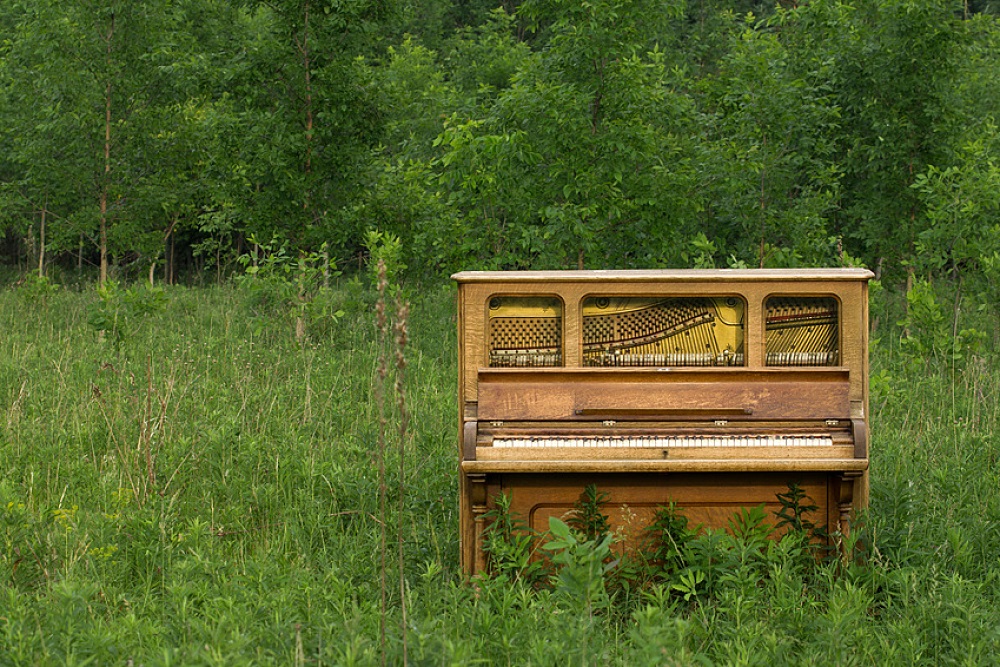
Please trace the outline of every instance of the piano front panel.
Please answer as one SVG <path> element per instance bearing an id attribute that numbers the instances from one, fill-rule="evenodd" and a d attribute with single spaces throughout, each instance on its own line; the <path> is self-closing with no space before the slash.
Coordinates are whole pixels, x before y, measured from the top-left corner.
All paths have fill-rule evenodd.
<path id="1" fill-rule="evenodd" d="M 783 419 L 809 420 L 846 419 L 850 417 L 849 378 L 846 370 L 814 368 L 783 371 L 752 371 L 740 369 L 622 369 L 616 372 L 600 369 L 550 370 L 535 373 L 515 369 L 479 370 L 477 418 L 481 421 L 504 420 L 536 420 L 562 423 L 622 419 L 642 413 L 650 419 L 666 416 L 700 418 L 707 420 L 755 421 Z"/>
<path id="2" fill-rule="evenodd" d="M 690 527 L 724 528 L 741 509 L 763 505 L 770 525 L 777 524 L 776 513 L 781 507 L 776 494 L 788 492 L 788 483 L 797 483 L 818 508 L 806 517 L 817 525 L 836 527 L 838 518 L 835 494 L 838 483 L 835 476 L 827 473 L 803 473 L 792 475 L 766 472 L 751 474 L 733 473 L 657 474 L 567 474 L 555 476 L 535 474 L 508 474 L 497 476 L 496 487 L 511 496 L 511 508 L 532 528 L 540 532 L 548 531 L 550 516 L 566 520 L 571 516 L 573 506 L 587 485 L 592 484 L 610 497 L 603 509 L 613 530 L 625 538 L 619 548 L 628 549 L 638 547 L 645 528 L 651 524 L 657 509 L 674 502 L 688 519 Z"/>

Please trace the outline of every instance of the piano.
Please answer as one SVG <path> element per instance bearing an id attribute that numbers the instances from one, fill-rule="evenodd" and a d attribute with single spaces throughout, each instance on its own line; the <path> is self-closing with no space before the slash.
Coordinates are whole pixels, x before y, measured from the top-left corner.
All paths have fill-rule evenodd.
<path id="1" fill-rule="evenodd" d="M 486 555 L 482 549 L 483 519 L 500 493 L 510 496 L 510 510 L 529 526 L 544 533 L 550 516 L 566 516 L 588 484 L 609 495 L 604 511 L 627 545 L 650 523 L 656 510 L 673 502 L 692 524 L 723 529 L 738 510 L 764 504 L 771 516 L 781 507 L 776 495 L 797 483 L 817 507 L 809 519 L 831 531 L 847 531 L 852 513 L 868 503 L 868 280 L 874 275 L 865 269 L 760 270 L 733 270 L 459 272 L 452 277 L 458 283 L 460 510 L 461 563 L 469 576 L 486 571 Z"/>

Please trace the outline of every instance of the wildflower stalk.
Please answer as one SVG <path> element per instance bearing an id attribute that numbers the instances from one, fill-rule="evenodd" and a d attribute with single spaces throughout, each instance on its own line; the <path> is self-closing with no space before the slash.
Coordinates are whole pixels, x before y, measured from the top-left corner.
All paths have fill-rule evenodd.
<path id="1" fill-rule="evenodd" d="M 380 643 L 381 665 L 386 665 L 386 629 L 385 625 L 387 604 L 386 561 L 386 509 L 387 495 L 385 459 L 386 451 L 386 433 L 387 419 L 385 405 L 384 387 L 388 373 L 388 361 L 386 357 L 386 341 L 388 337 L 389 329 L 385 298 L 388 281 L 386 267 L 383 261 L 379 260 L 377 267 L 377 286 L 378 296 L 376 304 L 376 317 L 378 333 L 378 347 L 377 378 L 374 389 L 378 413 L 378 430 L 377 459 L 379 492 L 380 548 Z"/>
<path id="2" fill-rule="evenodd" d="M 409 311 L 409 305 L 398 294 L 396 299 L 395 346 L 395 357 L 396 367 L 395 390 L 397 401 L 399 422 L 398 427 L 399 468 L 398 489 L 398 526 L 397 539 L 401 612 L 401 622 L 403 657 L 404 666 L 408 663 L 407 646 L 407 621 L 403 539 L 404 521 L 405 464 L 405 454 L 408 425 L 408 416 L 404 380 L 406 363 L 405 350 L 408 340 L 407 322 Z"/>

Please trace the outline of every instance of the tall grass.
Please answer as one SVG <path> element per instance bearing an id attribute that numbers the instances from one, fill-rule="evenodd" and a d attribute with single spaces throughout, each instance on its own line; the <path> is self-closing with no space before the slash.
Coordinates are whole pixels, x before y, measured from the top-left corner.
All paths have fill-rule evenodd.
<path id="1" fill-rule="evenodd" d="M 93 293 L 61 291 L 41 296 L 6 289 L 0 298 L 0 665 L 71 664 L 378 664 L 381 624 L 386 628 L 388 663 L 402 662 L 401 596 L 407 597 L 407 653 L 413 664 L 815 664 L 996 664 L 1000 648 L 1000 450 L 996 435 L 1000 368 L 991 354 L 920 363 L 884 335 L 873 353 L 872 506 L 861 538 L 869 545 L 866 564 L 807 566 L 787 548 L 736 565 L 711 596 L 686 599 L 663 587 L 620 600 L 584 625 L 556 589 L 539 591 L 502 578 L 469 585 L 458 575 L 455 323 L 451 288 L 429 285 L 414 293 L 406 356 L 407 465 L 404 503 L 399 449 L 385 448 L 385 523 L 404 526 L 405 588 L 387 587 L 386 615 L 380 612 L 378 437 L 378 344 L 373 291 L 345 281 L 335 293 L 347 315 L 318 329 L 302 344 L 285 324 L 254 319 L 246 295 L 235 288 L 169 289 L 164 309 L 134 320 L 116 347 L 86 324 Z"/>

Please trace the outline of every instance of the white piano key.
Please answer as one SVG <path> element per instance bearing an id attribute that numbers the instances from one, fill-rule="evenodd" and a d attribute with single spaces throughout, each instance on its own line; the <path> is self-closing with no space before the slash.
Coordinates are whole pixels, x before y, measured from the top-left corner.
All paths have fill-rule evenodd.
<path id="1" fill-rule="evenodd" d="M 613 436 L 589 436 L 555 437 L 534 436 L 524 437 L 498 437 L 493 439 L 493 446 L 501 448 L 674 448 L 683 447 L 737 448 L 758 447 L 808 447 L 833 446 L 832 436 L 816 434 L 794 435 L 720 435 Z"/>

